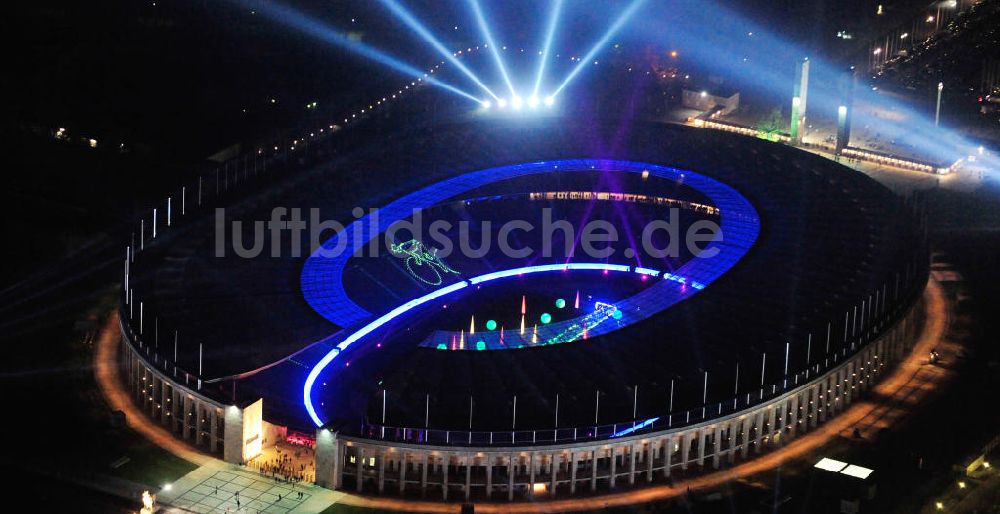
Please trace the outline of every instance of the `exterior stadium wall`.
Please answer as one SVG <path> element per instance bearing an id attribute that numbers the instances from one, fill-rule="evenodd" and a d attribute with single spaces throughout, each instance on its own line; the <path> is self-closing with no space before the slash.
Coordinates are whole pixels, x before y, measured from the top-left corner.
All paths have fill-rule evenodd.
<path id="1" fill-rule="evenodd" d="M 133 335 L 123 318 L 121 325 L 123 351 L 119 352 L 123 380 L 135 403 L 152 419 L 158 422 L 173 435 L 211 454 L 222 457 L 227 462 L 242 464 L 246 459 L 244 447 L 244 433 L 247 429 L 243 408 L 233 405 L 225 405 L 199 392 L 196 379 L 174 367 L 172 373 L 170 364 L 159 359 Z M 250 405 L 259 408 L 259 400 Z M 148 360 L 148 355 L 153 355 L 154 363 Z"/>
<path id="2" fill-rule="evenodd" d="M 409 493 L 442 498 L 532 499 L 536 493 L 545 491 L 548 497 L 670 479 L 672 473 L 691 469 L 718 468 L 723 464 L 747 459 L 813 429 L 849 406 L 858 396 L 869 390 L 881 375 L 909 353 L 920 334 L 924 316 L 924 303 L 922 298 L 913 303 L 891 328 L 849 357 L 808 382 L 757 405 L 735 413 L 675 429 L 616 438 L 575 443 L 537 446 L 475 447 L 440 446 L 384 441 L 341 434 L 324 428 L 317 430 L 316 449 L 316 482 L 323 487 L 375 494 Z"/>

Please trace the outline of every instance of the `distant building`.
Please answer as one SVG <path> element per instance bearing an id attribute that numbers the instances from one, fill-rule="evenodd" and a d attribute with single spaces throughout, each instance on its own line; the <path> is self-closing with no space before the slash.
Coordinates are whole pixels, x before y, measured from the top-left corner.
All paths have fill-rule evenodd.
<path id="1" fill-rule="evenodd" d="M 721 86 L 713 86 L 703 89 L 699 88 L 693 89 L 684 88 L 682 92 L 682 104 L 684 108 L 694 109 L 711 114 L 725 115 L 734 111 L 739 108 L 740 98 L 740 92 Z"/>

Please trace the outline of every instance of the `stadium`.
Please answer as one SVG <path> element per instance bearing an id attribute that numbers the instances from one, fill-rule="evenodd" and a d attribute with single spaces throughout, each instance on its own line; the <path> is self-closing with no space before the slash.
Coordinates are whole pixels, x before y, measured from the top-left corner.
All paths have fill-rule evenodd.
<path id="1" fill-rule="evenodd" d="M 550 115 L 401 124 L 398 117 L 373 118 L 355 127 L 329 126 L 329 132 L 289 149 L 253 153 L 181 187 L 139 223 L 125 253 L 121 319 L 124 376 L 138 403 L 175 435 L 235 463 L 250 463 L 268 444 L 291 437 L 315 449 L 314 482 L 333 489 L 445 499 L 509 500 L 571 494 L 670 479 L 743 459 L 815 428 L 867 390 L 896 360 L 907 354 L 918 330 L 928 265 L 920 212 L 864 175 L 817 156 L 773 143 L 726 133 L 650 122 L 570 118 Z M 604 222 L 590 234 L 616 231 L 619 238 L 598 244 L 603 252 L 584 251 L 581 232 L 592 221 Z M 653 256 L 639 242 L 677 250 Z"/>

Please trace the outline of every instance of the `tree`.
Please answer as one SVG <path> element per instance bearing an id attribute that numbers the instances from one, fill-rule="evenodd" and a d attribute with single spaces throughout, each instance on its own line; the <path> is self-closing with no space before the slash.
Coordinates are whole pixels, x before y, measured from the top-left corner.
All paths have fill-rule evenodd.
<path id="1" fill-rule="evenodd" d="M 760 118 L 757 124 L 758 130 L 766 134 L 776 134 L 781 132 L 787 127 L 780 108 L 773 108 L 768 114 Z"/>

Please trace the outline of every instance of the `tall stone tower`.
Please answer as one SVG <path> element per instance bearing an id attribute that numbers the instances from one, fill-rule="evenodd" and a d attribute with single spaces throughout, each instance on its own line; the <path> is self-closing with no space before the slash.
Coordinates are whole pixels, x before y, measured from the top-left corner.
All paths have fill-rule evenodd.
<path id="1" fill-rule="evenodd" d="M 792 145 L 801 145 L 805 126 L 807 102 L 809 71 L 809 60 L 806 58 L 797 64 L 793 91 L 792 106 L 790 126 L 790 137 Z"/>

